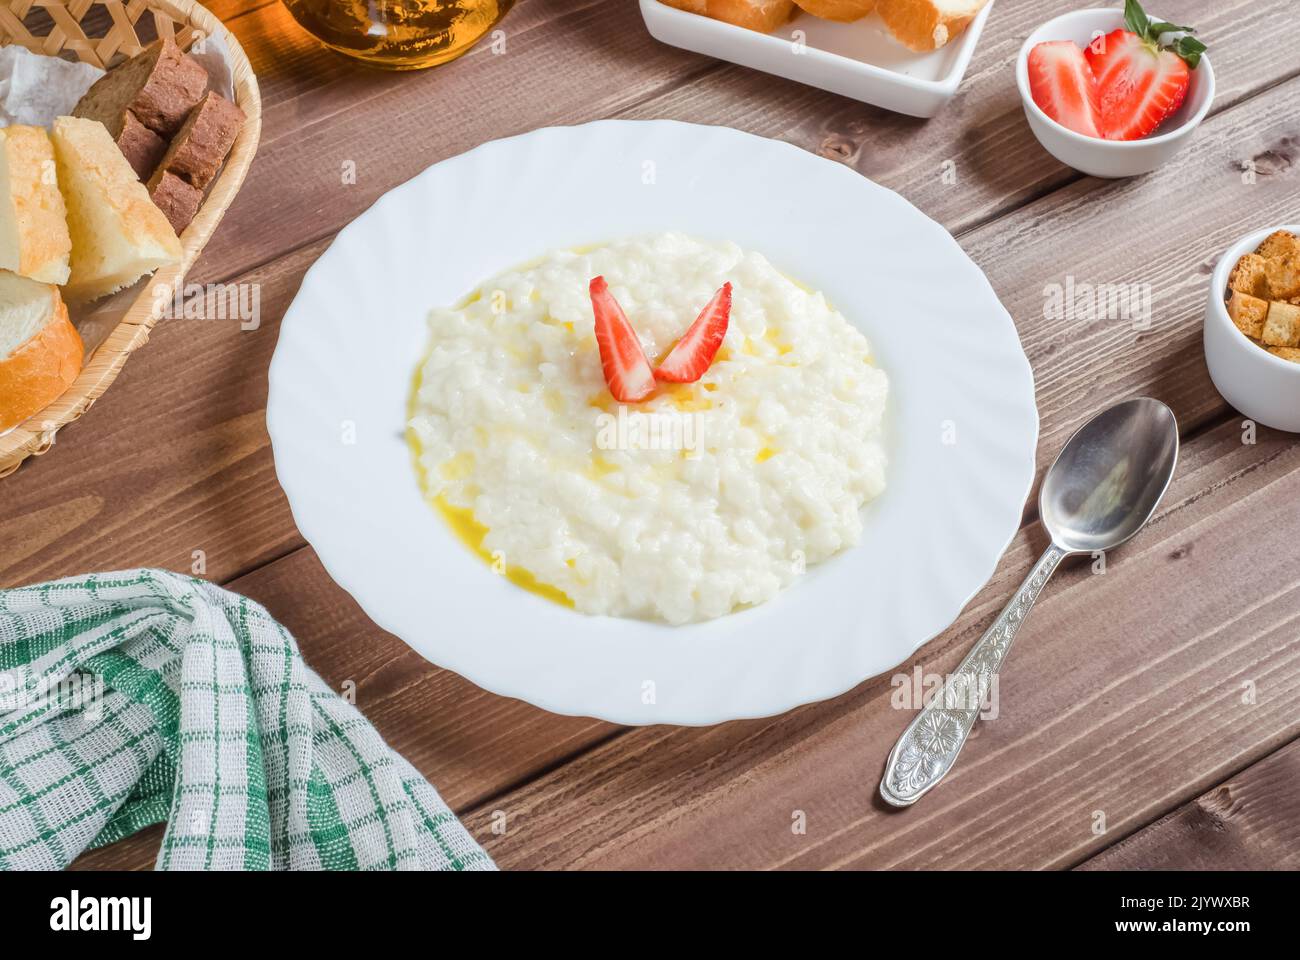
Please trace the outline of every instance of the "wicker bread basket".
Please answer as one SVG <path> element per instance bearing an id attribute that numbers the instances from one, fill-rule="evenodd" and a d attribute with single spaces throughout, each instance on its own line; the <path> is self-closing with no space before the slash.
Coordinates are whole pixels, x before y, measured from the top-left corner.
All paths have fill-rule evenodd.
<path id="1" fill-rule="evenodd" d="M 67 391 L 47 408 L 0 437 L 0 478 L 13 473 L 25 458 L 48 451 L 60 427 L 80 417 L 111 385 L 130 354 L 147 341 L 150 330 L 158 318 L 155 310 L 169 299 L 159 295 L 159 284 L 171 291 L 179 284 L 215 230 L 242 183 L 253 158 L 260 134 L 260 98 L 255 75 L 239 43 L 213 14 L 191 0 L 0 0 L 0 46 L 18 43 L 37 53 L 75 58 L 105 69 L 140 51 L 153 36 L 171 36 L 185 49 L 202 37 L 222 36 L 228 48 L 236 102 L 246 116 L 245 124 L 221 172 L 192 223 L 182 234 L 183 258 L 179 265 L 158 270 L 151 283 L 141 283 L 130 296 L 124 296 L 108 337 L 86 358 L 83 370 Z"/>

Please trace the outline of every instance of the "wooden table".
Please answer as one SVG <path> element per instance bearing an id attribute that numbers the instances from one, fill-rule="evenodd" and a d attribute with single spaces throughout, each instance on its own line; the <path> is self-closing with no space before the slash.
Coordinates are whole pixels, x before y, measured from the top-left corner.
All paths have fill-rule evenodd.
<path id="1" fill-rule="evenodd" d="M 480 47 L 454 65 L 407 76 L 366 71 L 318 47 L 270 0 L 210 3 L 244 44 L 260 78 L 266 106 L 262 148 L 244 188 L 190 279 L 260 284 L 262 326 L 247 332 L 234 321 L 166 320 L 90 414 L 61 433 L 56 448 L 0 483 L 0 586 L 144 564 L 189 572 L 202 557 L 206 577 L 261 601 L 296 634 L 306 659 L 335 687 L 354 681 L 359 708 L 437 787 L 504 868 L 1047 867 L 1300 867 L 1300 565 L 1300 449 L 1291 436 L 1260 428 L 1254 443 L 1207 379 L 1200 330 L 1209 270 L 1229 243 L 1260 225 L 1300 221 L 1300 22 L 1288 0 L 1186 0 L 1160 12 L 1202 28 L 1219 80 L 1216 104 L 1193 143 L 1171 166 L 1122 183 L 1085 178 L 1050 159 L 1026 128 L 1012 73 L 1022 38 L 1061 7 L 1046 0 L 999 0 L 957 99 L 934 121 L 920 121 L 658 44 L 646 34 L 633 0 L 523 0 L 504 22 L 506 53 Z M 1086 563 L 1063 571 L 1045 596 L 1001 679 L 1001 716 L 980 725 L 949 780 L 913 810 L 892 812 L 875 795 L 885 756 L 911 714 L 890 707 L 890 676 L 872 678 L 842 697 L 772 718 L 699 729 L 621 728 L 596 720 L 560 717 L 479 690 L 377 629 L 329 578 L 295 526 L 275 476 L 264 420 L 266 373 L 281 317 L 305 271 L 340 229 L 382 193 L 434 162 L 503 135 L 606 117 L 667 118 L 731 125 L 833 158 L 894 189 L 947 227 L 986 274 L 1017 323 L 1038 383 L 1041 466 L 1081 422 L 1106 403 L 1144 393 L 1170 403 L 1184 431 L 1181 468 L 1152 526 L 1094 576 Z M 953 626 L 897 671 L 950 672 L 1027 570 L 1045 537 L 1028 521 L 987 584 Z M 1079 282 L 1150 283 L 1154 309 L 1150 330 L 1125 321 L 1044 319 L 1044 289 L 1070 274 Z M 80 859 L 85 867 L 150 867 L 160 827 Z M 341 185 L 341 167 L 356 163 L 356 184 Z"/>

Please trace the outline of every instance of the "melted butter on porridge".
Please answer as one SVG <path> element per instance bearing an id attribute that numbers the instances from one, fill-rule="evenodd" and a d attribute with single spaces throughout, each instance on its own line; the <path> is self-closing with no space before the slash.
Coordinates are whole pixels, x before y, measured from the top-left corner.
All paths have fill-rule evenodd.
<path id="1" fill-rule="evenodd" d="M 413 389 L 409 429 L 423 490 L 466 546 L 520 586 L 588 613 L 688 623 L 766 601 L 797 579 L 807 567 L 859 542 L 862 531 L 861 507 L 884 490 L 886 459 L 881 430 L 889 383 L 873 362 L 869 343 L 821 295 L 787 279 L 759 254 L 672 233 L 556 253 L 495 278 L 453 308 L 435 309 L 429 317 L 431 344 Z M 727 334 L 713 361 L 696 383 L 659 383 L 651 397 L 634 405 L 616 402 L 605 383 L 587 284 L 596 276 L 604 276 L 653 366 L 664 358 L 724 281 L 732 284 L 733 298 Z"/>

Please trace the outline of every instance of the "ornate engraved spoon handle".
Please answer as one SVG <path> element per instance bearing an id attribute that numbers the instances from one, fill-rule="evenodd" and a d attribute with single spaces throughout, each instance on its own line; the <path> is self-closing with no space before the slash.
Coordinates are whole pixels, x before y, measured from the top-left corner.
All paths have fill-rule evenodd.
<path id="1" fill-rule="evenodd" d="M 918 713 L 892 749 L 880 787 L 882 799 L 895 806 L 909 806 L 940 781 L 954 764 L 980 711 L 994 676 L 998 674 L 1017 632 L 1047 582 L 1067 552 L 1054 544 L 1046 550 L 1012 599 L 952 675 L 948 677 L 927 706 Z"/>

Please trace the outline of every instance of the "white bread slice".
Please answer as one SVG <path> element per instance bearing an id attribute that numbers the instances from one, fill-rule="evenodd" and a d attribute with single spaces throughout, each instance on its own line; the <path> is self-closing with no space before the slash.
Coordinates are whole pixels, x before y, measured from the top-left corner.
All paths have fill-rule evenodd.
<path id="1" fill-rule="evenodd" d="M 57 287 L 28 279 L 8 271 L 0 271 L 0 432 L 4 432 L 42 410 L 61 395 L 76 378 L 81 369 L 83 348 L 79 335 L 71 323 Z"/>
<path id="2" fill-rule="evenodd" d="M 877 0 L 877 11 L 895 39 L 916 52 L 938 49 L 960 34 L 989 0 Z"/>
<path id="3" fill-rule="evenodd" d="M 58 185 L 53 146 L 44 128 L 16 125 L 0 129 L 0 268 L 45 283 L 62 284 L 68 280 L 71 243 L 66 221 L 66 210 Z"/>
<path id="4" fill-rule="evenodd" d="M 152 203 L 146 190 L 102 123 L 89 119 L 58 117 L 52 131 L 60 183 L 65 195 L 72 246 L 70 274 L 64 293 L 69 302 L 78 303 L 103 297 L 129 285 L 161 266 L 181 261 L 182 246 L 163 213 Z"/>
<path id="5" fill-rule="evenodd" d="M 806 12 L 814 16 L 840 22 L 853 22 L 871 13 L 876 4 L 876 0 L 795 0 L 798 6 Z"/>
<path id="6" fill-rule="evenodd" d="M 760 32 L 767 33 L 789 20 L 794 8 L 794 0 L 662 0 L 668 5 Z"/>

